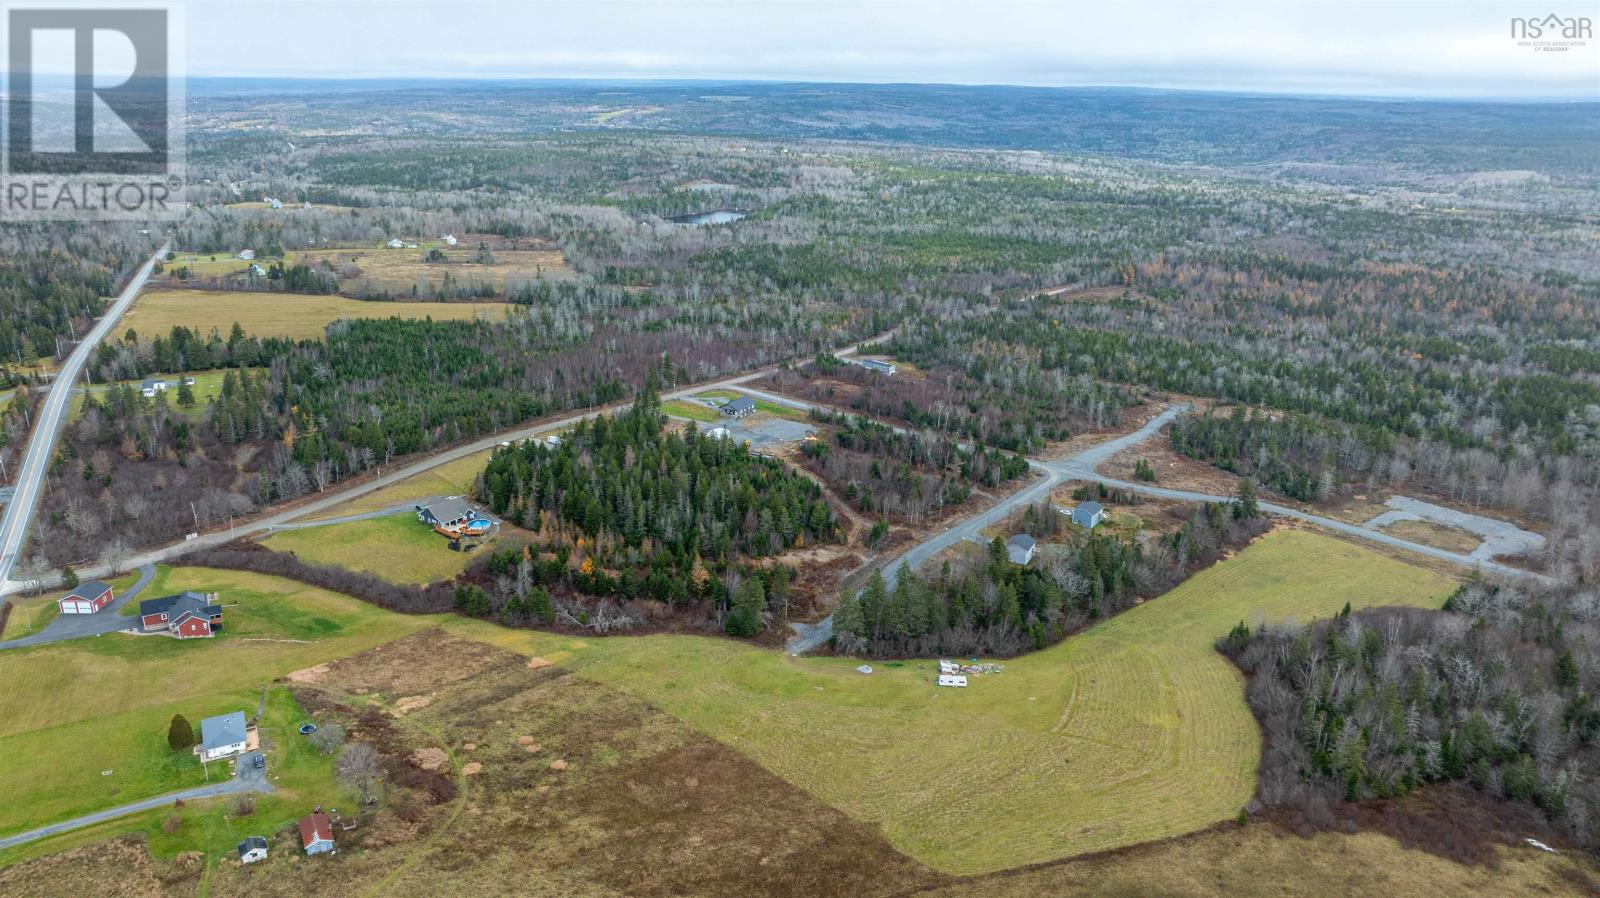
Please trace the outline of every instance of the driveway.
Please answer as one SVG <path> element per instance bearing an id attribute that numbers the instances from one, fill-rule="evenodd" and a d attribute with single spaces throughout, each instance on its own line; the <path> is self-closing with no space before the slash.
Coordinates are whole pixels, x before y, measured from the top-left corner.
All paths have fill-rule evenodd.
<path id="1" fill-rule="evenodd" d="M 153 579 L 156 571 L 155 565 L 147 564 L 139 567 L 139 578 L 133 586 L 113 599 L 111 603 L 94 614 L 60 614 L 40 632 L 21 638 L 0 643 L 0 650 L 28 647 L 105 634 L 132 628 L 138 626 L 138 618 L 120 615 L 120 609 L 137 598 Z"/>
<path id="2" fill-rule="evenodd" d="M 170 806 L 175 802 L 220 797 L 233 794 L 270 792 L 274 789 L 266 779 L 266 769 L 255 769 L 252 760 L 258 752 L 239 756 L 235 775 L 228 780 L 160 795 L 5 837 L 0 838 L 0 850 L 143 811 Z"/>

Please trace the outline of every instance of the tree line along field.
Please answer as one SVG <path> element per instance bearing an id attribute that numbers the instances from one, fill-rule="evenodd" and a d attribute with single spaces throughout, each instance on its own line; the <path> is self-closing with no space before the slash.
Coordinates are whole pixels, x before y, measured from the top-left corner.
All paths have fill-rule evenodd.
<path id="1" fill-rule="evenodd" d="M 489 302 L 457 303 L 430 303 L 365 301 L 330 295 L 288 294 L 235 291 L 172 290 L 146 290 L 118 327 L 119 332 L 133 330 L 140 334 L 165 335 L 175 326 L 189 327 L 204 336 L 214 330 L 226 335 L 236 322 L 248 335 L 265 338 L 322 339 L 327 324 L 340 319 L 369 318 L 392 318 L 447 320 L 470 320 L 483 315 L 497 320 L 505 310 L 504 304 Z"/>

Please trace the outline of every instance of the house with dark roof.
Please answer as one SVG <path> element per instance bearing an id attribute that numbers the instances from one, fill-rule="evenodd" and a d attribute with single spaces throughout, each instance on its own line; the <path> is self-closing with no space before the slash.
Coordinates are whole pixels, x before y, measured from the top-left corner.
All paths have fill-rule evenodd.
<path id="1" fill-rule="evenodd" d="M 1078 505 L 1073 511 L 1071 516 L 1074 523 L 1087 529 L 1092 529 L 1108 517 L 1109 513 L 1100 503 L 1093 501 L 1087 501 Z"/>
<path id="2" fill-rule="evenodd" d="M 721 405 L 720 409 L 721 415 L 737 418 L 742 418 L 756 410 L 755 400 L 744 396 L 739 396 Z"/>
<path id="3" fill-rule="evenodd" d="M 268 843 L 265 837 L 258 836 L 249 836 L 238 844 L 237 849 L 240 861 L 244 864 L 254 863 L 265 859 L 268 855 Z"/>
<path id="4" fill-rule="evenodd" d="M 243 711 L 236 712 L 203 719 L 201 723 L 201 740 L 197 751 L 203 761 L 216 760 L 248 751 L 249 727 Z"/>
<path id="5" fill-rule="evenodd" d="M 432 526 L 449 528 L 458 526 L 476 518 L 482 517 L 481 513 L 465 499 L 457 496 L 441 498 L 416 506 L 417 516 L 423 522 Z"/>
<path id="6" fill-rule="evenodd" d="M 308 855 L 335 852 L 335 847 L 331 819 L 319 807 L 316 811 L 300 819 L 298 823 L 298 828 L 304 851 Z"/>
<path id="7" fill-rule="evenodd" d="M 1012 564 L 1025 565 L 1030 562 L 1036 549 L 1036 541 L 1033 537 L 1026 534 L 1018 534 L 1013 536 L 1007 541 L 1006 546 L 1008 558 Z"/>
<path id="8" fill-rule="evenodd" d="M 209 638 L 222 626 L 222 607 L 216 603 L 217 593 L 186 592 L 140 602 L 139 615 L 142 629 L 147 632 L 164 632 L 178 638 Z"/>
<path id="9" fill-rule="evenodd" d="M 109 604 L 113 598 L 113 590 L 109 584 L 97 580 L 81 583 L 71 591 L 59 599 L 60 610 L 61 614 L 92 614 Z"/>

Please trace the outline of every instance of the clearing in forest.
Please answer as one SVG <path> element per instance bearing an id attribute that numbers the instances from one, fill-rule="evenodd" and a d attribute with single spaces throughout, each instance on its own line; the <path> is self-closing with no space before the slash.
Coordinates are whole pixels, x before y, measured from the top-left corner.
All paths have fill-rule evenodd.
<path id="1" fill-rule="evenodd" d="M 508 308 L 504 303 L 406 302 L 361 301 L 338 296 L 235 291 L 157 290 L 144 292 L 118 327 L 119 334 L 131 329 L 145 336 L 163 336 L 175 326 L 191 327 L 205 337 L 214 329 L 225 337 L 236 321 L 248 335 L 263 337 L 283 337 L 295 339 L 322 339 L 328 323 L 346 318 L 469 320 L 481 314 L 497 321 Z"/>
<path id="2" fill-rule="evenodd" d="M 976 677 L 968 690 L 936 689 L 931 661 L 875 663 L 873 675 L 857 673 L 858 659 L 795 658 L 734 641 L 675 636 L 585 640 L 502 628 L 476 621 L 451 621 L 455 631 L 541 657 L 650 701 L 857 819 L 878 824 L 895 847 L 941 872 L 976 874 L 1145 842 L 1193 831 L 1235 816 L 1254 790 L 1260 735 L 1243 698 L 1243 679 L 1212 643 L 1238 621 L 1327 618 L 1346 604 L 1439 606 L 1456 581 L 1348 543 L 1301 530 L 1271 535 L 1159 597 L 1041 652 L 1006 661 L 1003 673 Z"/>

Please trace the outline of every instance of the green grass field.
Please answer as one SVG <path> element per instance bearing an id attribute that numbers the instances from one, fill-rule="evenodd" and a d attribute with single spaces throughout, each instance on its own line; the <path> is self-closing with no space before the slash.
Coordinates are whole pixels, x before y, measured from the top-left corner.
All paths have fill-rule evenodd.
<path id="1" fill-rule="evenodd" d="M 170 715 L 181 712 L 197 725 L 200 718 L 229 710 L 253 710 L 264 686 L 289 672 L 362 651 L 432 624 L 436 618 L 394 615 L 349 597 L 275 577 L 200 568 L 162 568 L 147 594 L 153 597 L 181 589 L 216 590 L 224 607 L 225 634 L 209 641 L 111 635 L 0 653 L 0 784 L 0 833 L 8 833 L 193 784 L 200 772 L 169 757 L 164 741 Z"/>
<path id="2" fill-rule="evenodd" d="M 369 302 L 336 296 L 228 291 L 177 290 L 150 290 L 141 295 L 119 327 L 120 333 L 132 329 L 142 334 L 163 335 L 179 324 L 197 330 L 204 336 L 214 329 L 225 336 L 236 321 L 249 334 L 265 337 L 277 336 L 298 339 L 322 339 L 327 323 L 343 318 L 431 318 L 435 320 L 468 320 L 481 313 L 498 320 L 507 309 L 504 303 Z"/>
<path id="3" fill-rule="evenodd" d="M 410 503 L 433 496 L 466 495 L 471 493 L 477 477 L 484 469 L 492 450 L 486 450 L 435 467 L 316 514 L 309 515 L 297 520 L 315 520 L 386 509 L 402 503 Z"/>
<path id="4" fill-rule="evenodd" d="M 668 415 L 704 422 L 716 421 L 721 417 L 719 412 L 698 401 L 690 400 L 672 400 L 662 403 L 662 412 Z"/>
<path id="5" fill-rule="evenodd" d="M 871 677 L 854 672 L 859 661 L 841 658 L 798 659 L 728 640 L 674 636 L 587 640 L 505 629 L 477 621 L 451 620 L 452 630 L 569 666 L 584 675 L 645 698 L 856 818 L 878 824 L 895 847 L 943 872 L 982 873 L 1179 835 L 1234 817 L 1252 793 L 1259 754 L 1259 732 L 1243 700 L 1241 675 L 1211 647 L 1239 619 L 1307 620 L 1333 615 L 1344 605 L 1440 605 L 1454 581 L 1338 540 L 1302 531 L 1276 532 L 1164 595 L 1047 650 L 1005 662 L 1004 673 L 977 678 L 967 690 L 936 689 L 931 661 L 882 664 Z"/>
<path id="6" fill-rule="evenodd" d="M 198 417 L 204 413 L 207 401 L 219 395 L 226 372 L 225 368 L 189 374 L 151 374 L 151 379 L 165 379 L 170 385 L 166 394 L 167 402 L 173 410 L 191 417 Z M 74 394 L 69 413 L 70 420 L 77 420 L 81 415 L 84 401 L 89 392 L 100 398 L 111 389 L 111 384 L 97 384 L 86 387 L 87 392 Z M 193 407 L 185 409 L 177 403 L 178 384 L 183 376 L 191 376 L 196 380 L 192 388 L 196 401 Z M 137 387 L 141 383 L 141 379 L 118 382 Z"/>
<path id="7" fill-rule="evenodd" d="M 261 541 L 272 550 L 292 553 L 309 562 L 333 565 L 372 574 L 401 585 L 423 585 L 451 578 L 462 571 L 473 558 L 487 550 L 483 545 L 471 552 L 451 551 L 446 540 L 408 511 L 379 518 L 278 532 Z"/>

